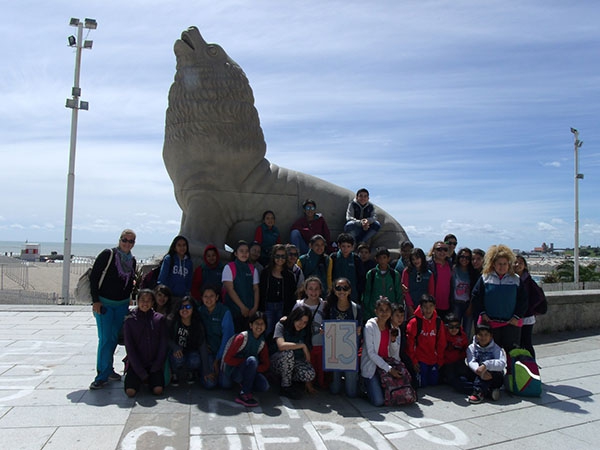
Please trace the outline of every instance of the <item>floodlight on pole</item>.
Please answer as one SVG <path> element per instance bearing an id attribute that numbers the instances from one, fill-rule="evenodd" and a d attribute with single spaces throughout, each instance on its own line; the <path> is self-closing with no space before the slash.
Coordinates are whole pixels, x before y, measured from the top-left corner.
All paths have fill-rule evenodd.
<path id="1" fill-rule="evenodd" d="M 71 26 L 77 27 L 77 37 L 73 36 L 68 36 L 68 43 L 70 47 L 75 47 L 76 51 L 76 55 L 74 79 L 74 86 L 72 89 L 72 98 L 67 99 L 65 106 L 72 109 L 71 131 L 67 190 L 63 259 L 62 290 L 59 302 L 69 304 L 70 275 L 71 255 L 71 245 L 73 221 L 74 189 L 75 177 L 75 165 L 77 130 L 78 109 L 88 110 L 89 103 L 84 101 L 80 101 L 81 89 L 79 86 L 81 58 L 81 52 L 82 48 L 92 49 L 92 41 L 83 41 L 83 28 L 92 29 L 97 29 L 97 22 L 93 19 L 86 18 L 83 23 L 77 18 L 71 18 L 69 24 Z"/>
<path id="2" fill-rule="evenodd" d="M 570 131 L 574 134 L 574 202 L 574 214 L 575 218 L 574 223 L 574 282 L 579 284 L 579 186 L 579 180 L 584 178 L 584 175 L 579 173 L 578 166 L 579 166 L 578 153 L 579 147 L 580 149 L 584 142 L 579 140 L 579 133 L 577 129 L 571 127 Z"/>

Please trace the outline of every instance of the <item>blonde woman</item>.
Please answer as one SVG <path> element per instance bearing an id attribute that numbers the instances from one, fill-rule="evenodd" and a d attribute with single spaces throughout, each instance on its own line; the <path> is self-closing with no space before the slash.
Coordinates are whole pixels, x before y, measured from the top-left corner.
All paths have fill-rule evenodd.
<path id="1" fill-rule="evenodd" d="M 486 324 L 491 327 L 494 341 L 508 352 L 512 349 L 519 346 L 524 315 L 527 309 L 527 296 L 520 279 L 514 271 L 515 254 L 506 246 L 501 244 L 490 247 L 485 256 L 482 274 L 472 292 L 473 318 L 480 324 Z"/>

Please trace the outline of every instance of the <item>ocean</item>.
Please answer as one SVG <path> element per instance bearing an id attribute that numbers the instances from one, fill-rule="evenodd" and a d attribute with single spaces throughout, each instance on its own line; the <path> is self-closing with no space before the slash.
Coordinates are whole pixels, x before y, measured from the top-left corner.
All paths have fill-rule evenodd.
<path id="1" fill-rule="evenodd" d="M 168 252 L 168 245 L 146 245 L 136 244 L 132 251 L 138 262 L 149 262 L 153 260 L 162 258 Z M 80 257 L 96 257 L 103 249 L 116 247 L 116 243 L 97 244 L 85 243 L 72 243 L 71 253 L 75 256 Z M 13 256 L 19 256 L 26 242 L 10 241 L 0 241 L 0 255 Z M 40 255 L 50 255 L 53 251 L 59 254 L 63 254 L 64 244 L 61 242 L 34 242 L 40 245 Z M 33 241 L 28 243 L 34 243 Z"/>

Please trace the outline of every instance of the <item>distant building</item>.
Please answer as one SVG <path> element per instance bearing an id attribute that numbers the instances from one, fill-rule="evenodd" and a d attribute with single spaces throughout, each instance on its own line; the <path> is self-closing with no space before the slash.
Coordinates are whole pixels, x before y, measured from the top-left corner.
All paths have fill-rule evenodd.
<path id="1" fill-rule="evenodd" d="M 24 247 L 21 251 L 21 256 L 19 257 L 23 260 L 36 262 L 40 261 L 40 244 L 36 243 L 24 243 Z"/>

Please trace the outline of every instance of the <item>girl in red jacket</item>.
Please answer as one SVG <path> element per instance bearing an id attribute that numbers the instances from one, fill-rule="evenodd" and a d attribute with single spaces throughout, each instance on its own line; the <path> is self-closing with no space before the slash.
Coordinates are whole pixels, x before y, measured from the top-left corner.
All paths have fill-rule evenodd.
<path id="1" fill-rule="evenodd" d="M 224 355 L 221 369 L 223 387 L 230 388 L 234 382 L 241 385 L 242 389 L 235 401 L 247 407 L 258 407 L 258 402 L 253 396 L 253 391 L 263 392 L 269 390 L 269 383 L 263 374 L 269 369 L 270 363 L 268 351 L 264 336 L 267 324 L 263 312 L 255 312 L 249 319 L 250 330 L 242 332 L 232 337 L 228 343 Z"/>

